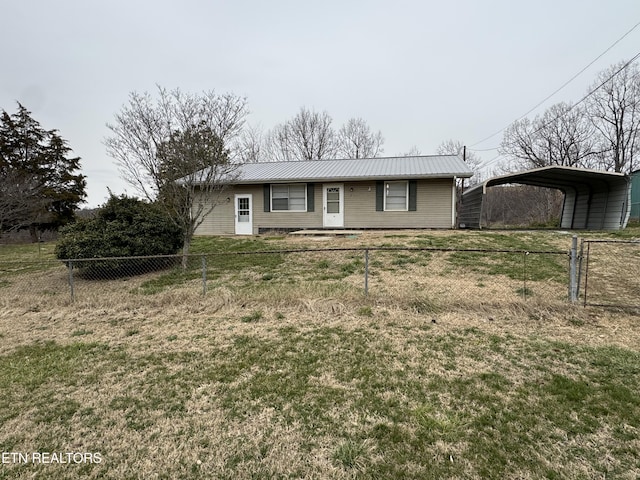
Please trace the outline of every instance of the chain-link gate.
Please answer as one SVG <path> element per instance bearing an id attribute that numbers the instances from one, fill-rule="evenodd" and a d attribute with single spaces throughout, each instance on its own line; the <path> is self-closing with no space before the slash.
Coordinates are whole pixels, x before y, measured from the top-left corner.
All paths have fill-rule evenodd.
<path id="1" fill-rule="evenodd" d="M 640 308 L 640 241 L 586 240 L 581 241 L 581 266 L 580 278 L 583 304 L 593 306 L 628 308 Z"/>

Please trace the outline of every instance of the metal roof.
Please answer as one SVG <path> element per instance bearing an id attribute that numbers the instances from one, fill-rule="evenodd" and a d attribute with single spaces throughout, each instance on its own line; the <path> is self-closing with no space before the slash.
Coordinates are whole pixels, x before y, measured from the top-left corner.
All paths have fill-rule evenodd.
<path id="1" fill-rule="evenodd" d="M 513 183 L 552 188 L 556 188 L 562 190 L 569 188 L 573 188 L 577 185 L 584 185 L 596 183 L 616 183 L 620 182 L 625 183 L 627 177 L 622 173 L 563 166 L 548 166 L 504 175 L 491 178 L 480 184 L 473 187 L 470 191 L 476 188 L 483 188 L 484 193 L 488 187 Z"/>
<path id="2" fill-rule="evenodd" d="M 473 173 L 466 163 L 457 155 L 433 155 L 431 156 L 389 157 L 358 159 L 326 160 L 279 162 L 247 163 L 240 168 L 238 178 L 232 183 L 268 183 L 309 181 L 384 180 L 390 179 L 471 177 Z"/>

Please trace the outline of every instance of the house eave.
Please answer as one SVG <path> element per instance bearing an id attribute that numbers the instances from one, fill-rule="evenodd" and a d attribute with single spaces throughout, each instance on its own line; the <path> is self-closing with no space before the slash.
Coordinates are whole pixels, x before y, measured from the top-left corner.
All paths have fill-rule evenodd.
<path id="1" fill-rule="evenodd" d="M 318 183 L 341 182 L 356 182 L 379 181 L 404 180 L 434 180 L 464 178 L 470 178 L 474 174 L 467 172 L 460 172 L 462 173 L 448 174 L 420 175 L 396 175 L 361 177 L 326 177 L 288 178 L 270 178 L 246 180 L 239 179 L 228 184 L 239 185 L 255 185 L 269 183 Z"/>

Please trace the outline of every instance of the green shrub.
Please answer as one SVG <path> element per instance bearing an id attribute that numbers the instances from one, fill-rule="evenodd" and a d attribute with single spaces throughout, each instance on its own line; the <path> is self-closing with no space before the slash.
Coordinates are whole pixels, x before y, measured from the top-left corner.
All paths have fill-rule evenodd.
<path id="1" fill-rule="evenodd" d="M 181 229 L 157 206 L 137 199 L 125 196 L 117 197 L 112 195 L 106 204 L 98 212 L 95 218 L 78 221 L 61 229 L 59 239 L 55 249 L 55 254 L 58 259 L 88 259 L 116 257 L 171 255 L 177 253 L 182 246 L 183 237 Z M 74 262 L 73 266 L 87 276 L 100 278 L 136 274 L 165 267 L 174 263 L 174 259 L 139 259 L 135 260 L 114 260 Z"/>

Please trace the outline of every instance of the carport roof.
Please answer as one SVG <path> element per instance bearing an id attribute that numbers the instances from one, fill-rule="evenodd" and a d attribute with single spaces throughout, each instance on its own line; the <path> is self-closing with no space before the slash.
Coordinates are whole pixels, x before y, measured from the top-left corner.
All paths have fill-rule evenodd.
<path id="1" fill-rule="evenodd" d="M 564 193 L 563 207 L 560 228 L 613 229 L 625 228 L 629 216 L 630 186 L 629 178 L 625 174 L 560 166 L 549 166 L 505 175 L 492 178 L 464 192 L 459 217 L 460 224 L 473 228 L 482 228 L 483 202 L 488 187 L 509 184 L 519 184 L 558 189 Z"/>
<path id="2" fill-rule="evenodd" d="M 627 183 L 627 176 L 621 173 L 582 169 L 581 168 L 561 166 L 549 166 L 495 177 L 469 189 L 465 194 L 482 187 L 484 194 L 487 187 L 509 184 L 513 183 L 559 189 L 564 191 L 569 188 L 574 188 L 578 185 L 583 185 L 587 186 L 592 185 L 602 186 L 604 184 L 617 185 Z"/>

